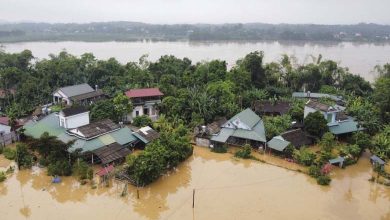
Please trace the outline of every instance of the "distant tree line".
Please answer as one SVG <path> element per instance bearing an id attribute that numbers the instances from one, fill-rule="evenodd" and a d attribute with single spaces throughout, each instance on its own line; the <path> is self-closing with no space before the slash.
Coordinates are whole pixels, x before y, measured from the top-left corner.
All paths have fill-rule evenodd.
<path id="1" fill-rule="evenodd" d="M 366 24 L 364 23 L 352 25 L 324 25 L 302 24 L 275 24 L 253 23 L 242 24 L 238 23 L 234 24 L 222 24 L 218 25 L 208 24 L 185 24 L 163 25 L 151 24 L 132 22 L 96 22 L 87 24 L 63 23 L 50 24 L 46 23 L 8 23 L 0 24 L 0 42 L 7 42 L 30 41 L 51 41 L 72 40 L 95 41 L 130 41 L 147 39 L 152 40 L 168 41 L 185 40 L 197 41 L 242 40 L 287 40 L 310 41 L 346 41 L 369 42 L 390 42 L 390 25 Z"/>

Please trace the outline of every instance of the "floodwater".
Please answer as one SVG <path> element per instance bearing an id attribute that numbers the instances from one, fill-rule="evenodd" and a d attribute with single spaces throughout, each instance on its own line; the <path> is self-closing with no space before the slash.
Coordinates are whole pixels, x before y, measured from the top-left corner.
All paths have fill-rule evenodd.
<path id="1" fill-rule="evenodd" d="M 372 220 L 376 219 L 385 220 L 390 219 L 390 188 L 385 186 L 369 182 L 372 173 L 367 154 L 356 165 L 349 167 L 344 170 L 337 169 L 332 172 L 333 178 L 331 185 L 327 187 L 317 185 L 313 179 L 301 173 L 254 161 L 233 159 L 231 154 L 220 154 L 212 153 L 206 148 L 195 147 L 193 156 L 169 174 L 147 187 L 139 190 L 140 199 L 137 199 L 136 188 L 129 186 L 127 196 L 121 197 L 124 184 L 113 181 L 109 187 L 101 186 L 93 190 L 89 184 L 82 186 L 72 177 L 64 178 L 61 184 L 53 185 L 43 171 L 37 168 L 16 172 L 8 179 L 0 185 L 0 219 L 4 220 L 11 219 L 118 219 L 211 219 L 220 220 L 236 219 L 240 220 L 251 219 L 368 219 Z M 195 209 L 192 208 L 192 201 L 193 189 L 195 189 Z"/>
<path id="2" fill-rule="evenodd" d="M 324 59 L 331 59 L 337 61 L 343 66 L 349 68 L 352 73 L 360 75 L 369 81 L 373 81 L 375 77 L 373 70 L 376 65 L 381 65 L 390 62 L 390 44 L 353 43 L 349 42 L 338 43 L 310 42 L 281 42 L 275 41 L 253 42 L 185 42 L 152 42 L 148 41 L 130 42 L 79 42 L 65 41 L 63 42 L 34 42 L 8 43 L 4 44 L 2 49 L 8 52 L 19 52 L 25 49 L 30 49 L 37 58 L 47 58 L 49 54 L 56 54 L 65 49 L 71 54 L 80 55 L 87 52 L 92 52 L 98 59 L 106 59 L 113 57 L 123 63 L 131 61 L 138 61 L 142 55 L 148 54 L 151 61 L 156 61 L 161 55 L 174 55 L 180 58 L 188 57 L 195 62 L 206 60 L 219 59 L 228 61 L 229 67 L 234 65 L 236 61 L 252 51 L 261 50 L 265 52 L 265 61 L 267 62 L 280 60 L 282 54 L 287 54 L 296 57 L 299 64 L 313 62 L 312 55 L 316 57 L 321 53 Z"/>

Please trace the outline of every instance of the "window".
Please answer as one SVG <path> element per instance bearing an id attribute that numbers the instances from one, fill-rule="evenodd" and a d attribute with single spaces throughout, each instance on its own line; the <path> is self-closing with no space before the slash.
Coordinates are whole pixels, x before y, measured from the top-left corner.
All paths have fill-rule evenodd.
<path id="1" fill-rule="evenodd" d="M 139 111 L 137 111 L 135 113 L 137 118 L 138 115 L 139 117 Z"/>
<path id="2" fill-rule="evenodd" d="M 144 108 L 143 111 L 144 116 L 145 115 L 149 115 L 149 108 Z"/>

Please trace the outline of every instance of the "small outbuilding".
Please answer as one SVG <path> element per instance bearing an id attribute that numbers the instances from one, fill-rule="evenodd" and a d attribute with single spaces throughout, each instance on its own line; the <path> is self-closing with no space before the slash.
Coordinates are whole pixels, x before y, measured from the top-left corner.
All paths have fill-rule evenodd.
<path id="1" fill-rule="evenodd" d="M 344 157 L 338 156 L 337 158 L 331 159 L 329 161 L 330 164 L 334 165 L 338 165 L 339 167 L 343 167 L 343 164 L 345 160 Z"/>
<path id="2" fill-rule="evenodd" d="M 384 170 L 385 161 L 380 158 L 376 155 L 372 155 L 370 158 L 371 163 L 376 166 L 380 166 L 382 170 L 383 168 Z"/>

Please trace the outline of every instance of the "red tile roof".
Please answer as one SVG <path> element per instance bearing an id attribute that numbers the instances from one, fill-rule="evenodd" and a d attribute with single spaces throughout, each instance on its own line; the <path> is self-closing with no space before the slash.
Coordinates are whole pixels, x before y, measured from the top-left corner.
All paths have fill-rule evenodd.
<path id="1" fill-rule="evenodd" d="M 146 97 L 157 96 L 161 96 L 165 95 L 158 89 L 160 88 L 145 88 L 141 89 L 132 89 L 128 91 L 125 93 L 127 97 L 132 98 Z"/>

